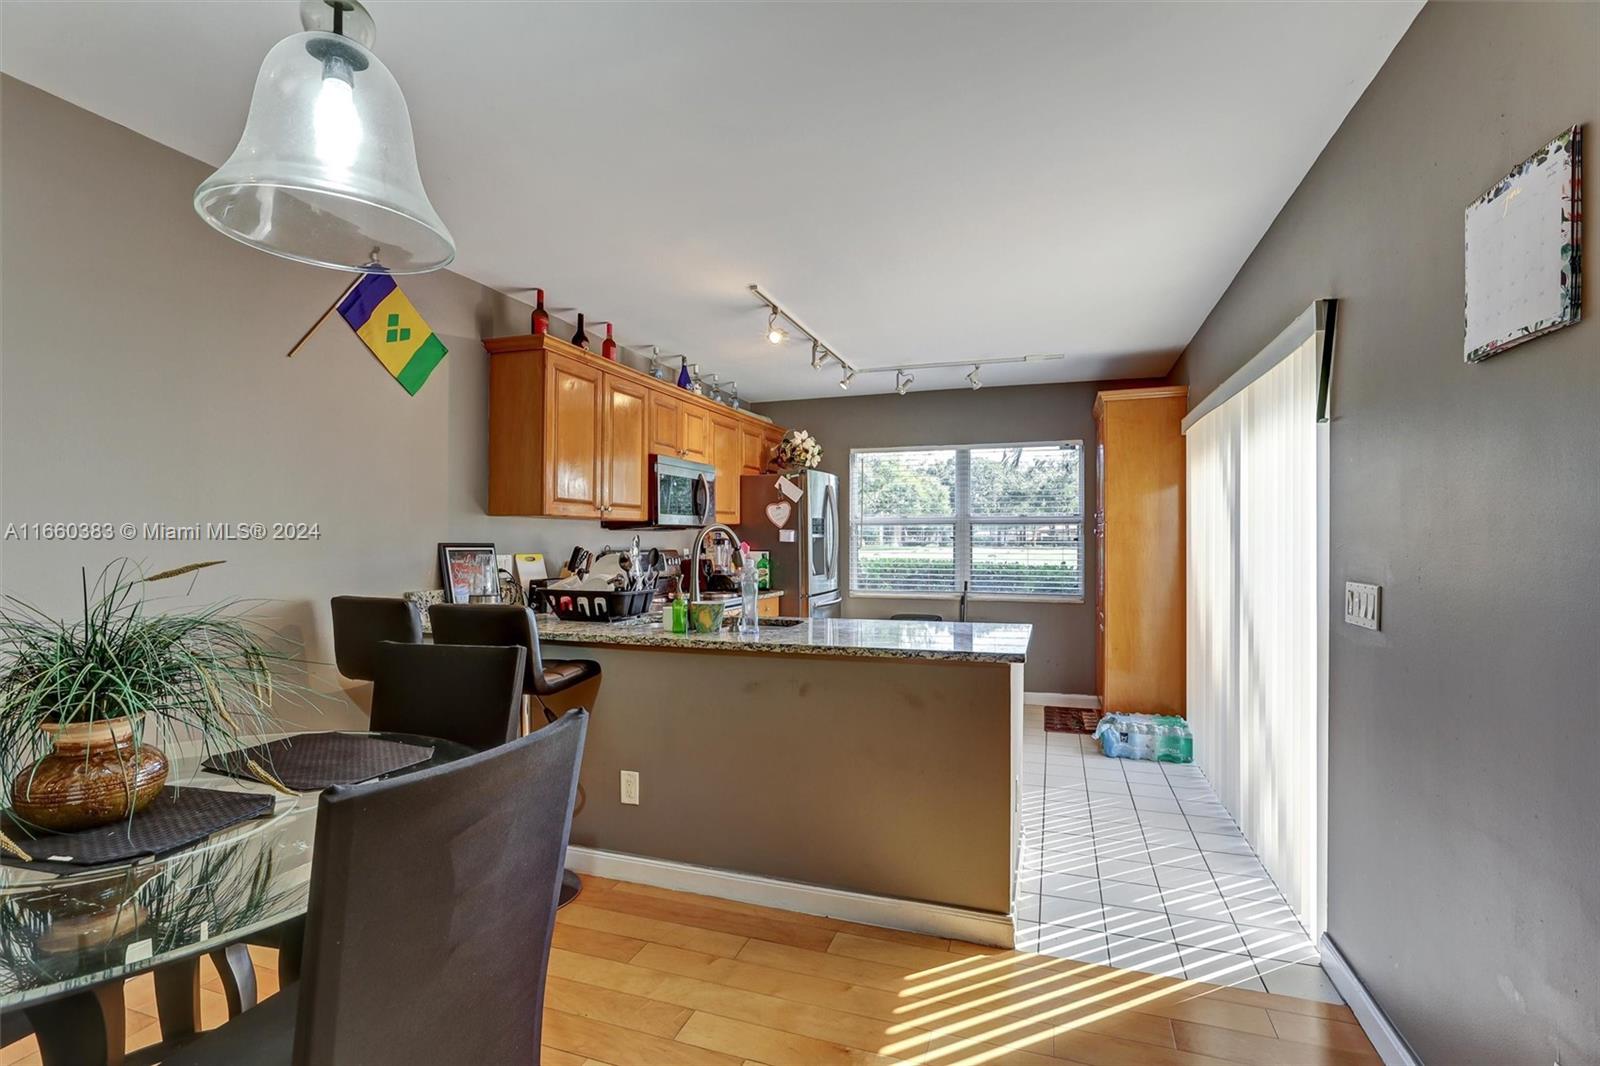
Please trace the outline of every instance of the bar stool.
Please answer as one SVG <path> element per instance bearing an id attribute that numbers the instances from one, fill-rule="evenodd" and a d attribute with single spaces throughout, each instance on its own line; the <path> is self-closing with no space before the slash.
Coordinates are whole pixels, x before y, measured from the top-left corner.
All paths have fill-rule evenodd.
<path id="1" fill-rule="evenodd" d="M 513 645 L 523 647 L 527 654 L 524 693 L 530 700 L 538 702 L 548 722 L 555 722 L 564 712 L 580 706 L 592 711 L 601 680 L 601 666 L 593 660 L 544 659 L 541 654 L 536 617 L 532 610 L 522 606 L 482 604 L 451 605 L 437 604 L 428 608 L 434 642 L 442 644 Z M 524 731 L 532 731 L 530 720 L 525 722 Z"/>
<path id="2" fill-rule="evenodd" d="M 526 670 L 523 689 L 525 700 L 539 704 L 548 722 L 554 723 L 565 711 L 580 707 L 593 711 L 601 680 L 601 665 L 593 660 L 549 660 L 542 658 L 535 611 L 523 606 L 486 604 L 433 604 L 428 611 L 435 644 L 517 645 L 526 651 Z M 583 886 L 580 877 L 570 870 L 563 871 L 560 905 L 564 906 L 577 896 Z M 531 715 L 525 706 L 523 732 L 532 732 Z M 583 797 L 580 785 L 578 803 L 581 810 Z"/>
<path id="3" fill-rule="evenodd" d="M 335 661 L 341 675 L 354 680 L 374 681 L 376 677 L 376 658 L 378 645 L 386 641 L 410 644 L 422 644 L 423 635 L 420 611 L 415 603 L 399 598 L 353 596 L 336 596 L 331 599 Z"/>

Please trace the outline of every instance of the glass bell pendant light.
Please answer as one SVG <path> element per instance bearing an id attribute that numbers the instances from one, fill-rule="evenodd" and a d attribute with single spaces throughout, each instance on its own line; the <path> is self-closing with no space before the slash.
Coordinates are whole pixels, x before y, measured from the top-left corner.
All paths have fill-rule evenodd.
<path id="1" fill-rule="evenodd" d="M 195 191 L 194 208 L 207 223 L 229 237 L 281 257 L 333 269 L 401 274 L 429 272 L 448 265 L 455 256 L 454 240 L 426 196 L 418 169 L 408 108 L 396 80 L 370 49 L 376 34 L 372 20 L 357 0 L 301 0 L 303 31 L 283 39 L 268 52 L 258 75 L 245 128 L 231 157 Z"/>

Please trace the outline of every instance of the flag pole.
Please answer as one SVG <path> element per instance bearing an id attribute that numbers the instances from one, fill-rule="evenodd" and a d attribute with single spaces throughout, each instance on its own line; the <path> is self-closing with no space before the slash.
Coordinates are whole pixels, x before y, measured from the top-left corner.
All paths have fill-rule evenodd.
<path id="1" fill-rule="evenodd" d="M 359 275 L 339 295 L 327 309 L 301 337 L 286 354 L 286 359 L 294 356 L 318 328 L 327 320 L 345 298 L 366 275 L 364 273 Z"/>

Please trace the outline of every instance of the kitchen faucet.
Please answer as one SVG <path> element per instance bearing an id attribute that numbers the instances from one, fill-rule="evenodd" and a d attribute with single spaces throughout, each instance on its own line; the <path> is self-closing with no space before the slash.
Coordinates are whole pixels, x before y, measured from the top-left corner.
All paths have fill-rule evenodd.
<path id="1" fill-rule="evenodd" d="M 744 562 L 738 537 L 730 527 L 724 524 L 718 523 L 702 527 L 695 535 L 692 544 L 690 566 L 690 602 L 701 600 L 700 575 L 700 565 L 703 544 L 708 536 L 719 531 L 726 535 L 732 544 L 733 559 L 735 566 L 742 569 Z"/>

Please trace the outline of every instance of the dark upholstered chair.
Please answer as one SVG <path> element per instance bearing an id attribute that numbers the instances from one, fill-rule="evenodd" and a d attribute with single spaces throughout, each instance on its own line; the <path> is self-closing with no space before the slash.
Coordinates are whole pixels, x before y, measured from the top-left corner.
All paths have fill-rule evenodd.
<path id="1" fill-rule="evenodd" d="M 587 714 L 576 710 L 538 733 L 460 761 L 392 779 L 325 791 L 319 801 L 303 974 L 299 983 L 162 1058 L 170 1066 L 400 1066 L 443 1063 L 538 1063 L 543 1002 L 562 861 L 570 829 Z"/>
<path id="2" fill-rule="evenodd" d="M 450 605 L 436 604 L 428 609 L 435 644 L 512 645 L 523 647 L 527 654 L 524 692 L 542 706 L 546 719 L 553 722 L 559 714 L 576 707 L 593 708 L 601 677 L 600 665 L 592 660 L 547 660 L 542 657 L 536 617 L 531 609 L 519 606 L 483 604 Z"/>
<path id="3" fill-rule="evenodd" d="M 336 666 L 342 675 L 353 680 L 374 681 L 376 646 L 384 640 L 419 645 L 423 638 L 420 612 L 416 604 L 400 598 L 338 596 L 331 599 Z"/>
<path id="4" fill-rule="evenodd" d="M 524 694 L 539 703 L 547 720 L 555 721 L 558 715 L 573 708 L 593 709 L 601 679 L 601 665 L 591 660 L 547 660 L 542 657 L 535 613 L 529 608 L 510 605 L 474 604 L 456 605 L 434 604 L 428 609 L 434 644 L 511 645 L 522 647 L 527 654 Z M 561 905 L 569 904 L 582 890 L 581 878 L 570 870 L 563 875 Z M 532 728 L 531 718 L 523 719 L 524 733 Z M 580 789 L 579 806 L 584 801 Z"/>
<path id="5" fill-rule="evenodd" d="M 521 647 L 411 644 L 382 641 L 376 647 L 370 728 L 375 731 L 411 733 L 453 741 L 481 751 L 501 745 L 519 736 L 525 653 Z"/>

